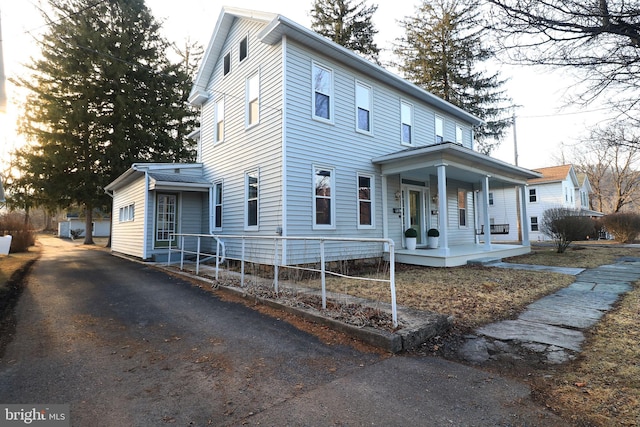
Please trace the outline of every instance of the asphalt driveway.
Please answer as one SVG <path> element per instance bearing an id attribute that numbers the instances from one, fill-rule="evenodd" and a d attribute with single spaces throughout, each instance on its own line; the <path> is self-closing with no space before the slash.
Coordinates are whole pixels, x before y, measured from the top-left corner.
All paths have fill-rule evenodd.
<path id="1" fill-rule="evenodd" d="M 526 385 L 465 366 L 438 359 L 364 353 L 347 346 L 329 345 L 277 318 L 267 316 L 241 304 L 229 302 L 152 267 L 115 257 L 104 251 L 54 238 L 45 238 L 43 256 L 34 265 L 16 310 L 17 332 L 0 361 L 0 403 L 29 403 L 70 404 L 72 425 L 82 426 L 217 425 L 296 425 L 317 426 L 342 425 L 454 425 L 458 426 L 567 425 L 532 402 Z"/>

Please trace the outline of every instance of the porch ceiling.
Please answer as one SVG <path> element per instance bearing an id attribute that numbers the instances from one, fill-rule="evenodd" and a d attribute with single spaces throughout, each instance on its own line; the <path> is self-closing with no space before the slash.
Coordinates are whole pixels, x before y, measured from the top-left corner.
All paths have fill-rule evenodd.
<path id="1" fill-rule="evenodd" d="M 482 179 L 488 175 L 490 187 L 495 188 L 526 184 L 528 179 L 540 177 L 539 173 L 512 165 L 464 147 L 458 144 L 448 142 L 428 146 L 412 148 L 372 159 L 373 163 L 380 166 L 383 175 L 401 174 L 407 178 L 424 179 L 425 176 L 437 174 L 437 165 L 446 165 L 446 178 L 480 185 Z"/>

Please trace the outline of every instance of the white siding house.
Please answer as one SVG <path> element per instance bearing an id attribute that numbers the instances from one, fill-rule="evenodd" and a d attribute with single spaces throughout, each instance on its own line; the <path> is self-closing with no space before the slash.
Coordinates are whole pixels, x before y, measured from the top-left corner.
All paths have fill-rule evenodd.
<path id="1" fill-rule="evenodd" d="M 113 250 L 147 259 L 160 257 L 166 250 L 158 239 L 160 215 L 159 194 L 174 194 L 177 206 L 167 231 L 248 236 L 390 238 L 396 242 L 397 260 L 428 265 L 458 265 L 493 252 L 513 255 L 530 251 L 527 235 L 516 245 L 475 244 L 479 205 L 489 204 L 477 198 L 479 190 L 497 191 L 517 187 L 523 192 L 526 181 L 540 174 L 502 162 L 473 151 L 473 128 L 482 121 L 281 15 L 223 7 L 188 100 L 201 109 L 197 165 L 137 165 L 106 187 L 114 197 L 114 211 L 134 203 L 136 218 L 119 223 L 114 213 Z M 358 251 L 334 244 L 329 250 L 329 259 L 341 259 L 384 256 L 384 245 L 360 245 Z M 301 242 L 289 241 L 281 261 L 288 264 L 314 262 L 318 257 Z M 273 244 L 253 241 L 249 257 L 256 261 L 273 259 Z M 404 250 L 404 230 L 411 227 L 418 231 L 418 250 Z M 426 232 L 432 227 L 440 230 L 440 248 L 425 250 Z M 225 243 L 229 254 L 239 253 L 239 241 L 230 238 Z M 158 173 L 166 174 L 155 187 L 149 184 Z M 171 182 L 189 173 L 190 182 L 181 181 Z"/>

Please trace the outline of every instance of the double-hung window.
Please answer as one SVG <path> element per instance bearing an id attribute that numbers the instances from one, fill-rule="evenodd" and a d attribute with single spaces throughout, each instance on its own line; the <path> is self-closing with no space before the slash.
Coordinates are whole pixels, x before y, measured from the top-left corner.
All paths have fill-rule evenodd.
<path id="1" fill-rule="evenodd" d="M 494 196 L 493 192 L 489 192 L 488 195 L 488 201 L 490 206 L 493 206 L 494 204 Z"/>
<path id="2" fill-rule="evenodd" d="M 444 142 L 444 120 L 443 118 L 439 116 L 435 116 L 435 141 L 436 143 L 440 143 Z"/>
<path id="3" fill-rule="evenodd" d="M 533 216 L 530 218 L 531 222 L 531 230 L 532 232 L 539 231 L 538 217 L 537 216 Z"/>
<path id="4" fill-rule="evenodd" d="M 239 62 L 241 62 L 248 57 L 248 36 L 247 36 L 241 40 L 239 46 Z"/>
<path id="5" fill-rule="evenodd" d="M 463 189 L 458 189 L 458 199 L 459 221 L 459 227 L 467 227 L 467 191 Z"/>
<path id="6" fill-rule="evenodd" d="M 313 114 L 312 112 L 314 118 L 331 122 L 333 121 L 333 71 L 330 69 L 314 63 L 312 67 L 313 102 L 312 104 Z"/>
<path id="7" fill-rule="evenodd" d="M 314 167 L 314 203 L 313 228 L 335 228 L 335 205 L 334 201 L 335 197 L 334 186 L 334 171 L 332 168 Z"/>
<path id="8" fill-rule="evenodd" d="M 222 142 L 224 139 L 224 133 L 225 111 L 225 103 L 223 97 L 216 102 L 215 107 L 215 113 L 214 111 L 215 117 L 216 126 L 215 133 L 215 142 Z"/>
<path id="9" fill-rule="evenodd" d="M 530 203 L 534 203 L 537 202 L 537 196 L 536 189 L 534 188 L 530 189 L 529 190 L 529 201 Z"/>
<path id="10" fill-rule="evenodd" d="M 211 210 L 213 214 L 212 222 L 212 226 L 213 230 L 222 230 L 223 200 L 223 185 L 222 181 L 214 183 L 213 187 L 212 202 L 212 208 Z"/>
<path id="11" fill-rule="evenodd" d="M 371 122 L 372 100 L 372 89 L 371 87 L 360 82 L 356 81 L 356 121 L 357 123 L 356 130 L 362 132 L 371 133 Z"/>
<path id="12" fill-rule="evenodd" d="M 407 102 L 401 101 L 401 144 L 411 145 L 413 140 L 413 106 Z"/>
<path id="13" fill-rule="evenodd" d="M 245 229 L 258 229 L 259 223 L 259 172 L 258 169 L 246 172 L 245 177 Z"/>
<path id="14" fill-rule="evenodd" d="M 460 125 L 456 125 L 456 143 L 462 145 L 463 143 L 463 131 L 461 126 Z"/>
<path id="15" fill-rule="evenodd" d="M 374 208 L 373 201 L 373 178 L 371 175 L 363 174 L 357 174 L 358 186 L 358 228 L 374 228 L 373 217 Z"/>
<path id="16" fill-rule="evenodd" d="M 231 69 L 231 53 L 229 52 L 224 56 L 223 63 L 223 72 L 224 76 L 225 76 L 230 73 Z"/>
<path id="17" fill-rule="evenodd" d="M 259 73 L 256 73 L 247 79 L 246 86 L 246 126 L 249 127 L 258 124 L 260 119 L 259 115 L 260 109 L 259 104 L 260 98 L 260 94 Z"/>

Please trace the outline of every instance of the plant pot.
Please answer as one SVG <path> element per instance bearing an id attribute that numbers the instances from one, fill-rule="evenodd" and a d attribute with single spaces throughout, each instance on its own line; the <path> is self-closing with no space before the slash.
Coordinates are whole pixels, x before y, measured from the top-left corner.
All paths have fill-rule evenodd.
<path id="1" fill-rule="evenodd" d="M 439 241 L 439 237 L 427 237 L 427 244 L 428 248 L 433 249 L 437 248 L 438 246 Z"/>
<path id="2" fill-rule="evenodd" d="M 417 238 L 413 237 L 405 237 L 405 245 L 407 250 L 416 250 Z"/>

